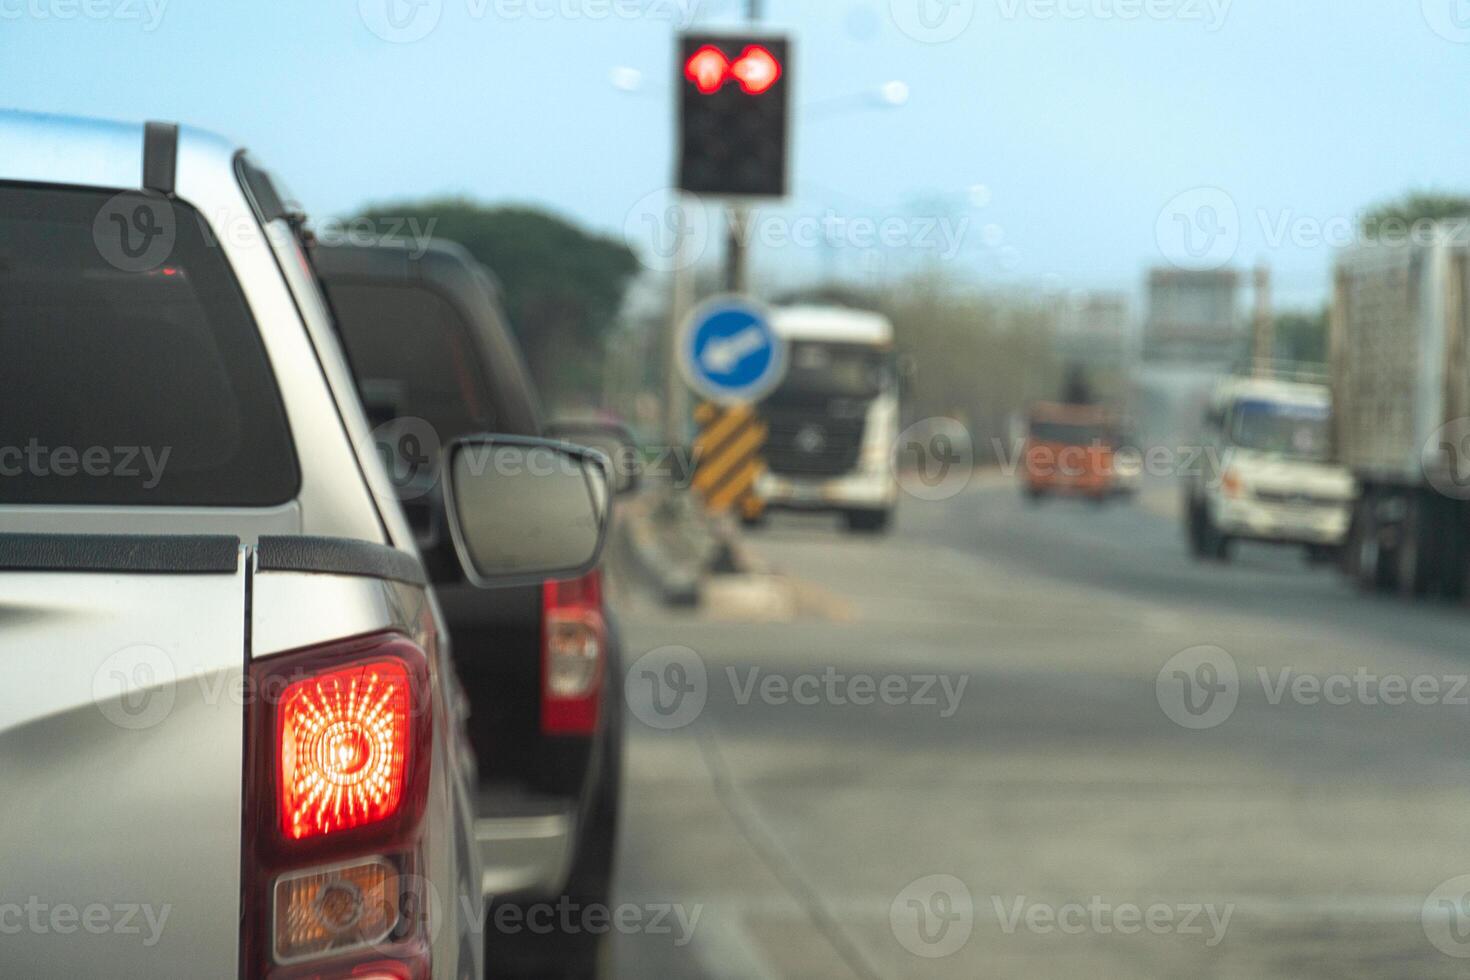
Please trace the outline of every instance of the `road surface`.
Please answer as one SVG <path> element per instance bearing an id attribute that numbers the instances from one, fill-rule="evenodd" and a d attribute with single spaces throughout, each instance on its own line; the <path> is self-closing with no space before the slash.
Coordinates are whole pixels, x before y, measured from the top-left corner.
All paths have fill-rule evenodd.
<path id="1" fill-rule="evenodd" d="M 640 925 L 614 938 L 616 976 L 938 978 L 1434 978 L 1470 974 L 1470 878 L 1470 791 L 1470 612 L 1363 597 L 1295 552 L 1245 547 L 1231 566 L 1193 564 L 1185 555 L 1168 488 L 1152 488 L 1141 502 L 1102 508 L 1067 501 L 1027 506 L 1008 482 L 989 478 L 947 502 L 903 501 L 894 533 L 877 539 L 845 535 L 827 518 L 780 518 L 748 539 L 795 600 L 795 616 L 739 583 L 698 614 L 672 613 L 629 595 L 623 617 L 630 673 L 625 807 L 618 902 L 641 910 Z"/>

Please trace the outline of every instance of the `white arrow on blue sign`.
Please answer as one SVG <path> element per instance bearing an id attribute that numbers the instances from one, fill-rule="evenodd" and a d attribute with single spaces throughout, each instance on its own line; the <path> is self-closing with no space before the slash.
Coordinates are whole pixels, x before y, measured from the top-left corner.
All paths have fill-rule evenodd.
<path id="1" fill-rule="evenodd" d="M 725 404 L 751 403 L 761 400 L 783 381 L 787 363 L 786 343 L 774 330 L 770 316 L 765 307 L 747 298 L 733 295 L 714 298 L 700 305 L 684 323 L 678 342 L 679 364 L 687 382 L 701 397 Z"/>

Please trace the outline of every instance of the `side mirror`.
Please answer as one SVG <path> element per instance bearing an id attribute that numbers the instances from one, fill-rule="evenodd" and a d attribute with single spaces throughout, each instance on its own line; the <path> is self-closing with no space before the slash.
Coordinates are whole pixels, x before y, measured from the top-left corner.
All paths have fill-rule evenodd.
<path id="1" fill-rule="evenodd" d="M 637 492 L 641 483 L 643 463 L 636 439 L 630 430 L 620 424 L 595 420 L 557 420 L 546 425 L 546 435 L 551 438 L 592 448 L 606 456 L 611 464 L 610 476 L 613 492 L 617 497 Z"/>
<path id="2" fill-rule="evenodd" d="M 477 435 L 458 439 L 445 450 L 444 502 L 452 537 L 467 579 L 479 587 L 496 587 L 578 577 L 592 570 L 600 558 L 609 521 L 610 503 L 606 464 L 602 455 L 592 450 L 546 440 L 503 436 Z"/>

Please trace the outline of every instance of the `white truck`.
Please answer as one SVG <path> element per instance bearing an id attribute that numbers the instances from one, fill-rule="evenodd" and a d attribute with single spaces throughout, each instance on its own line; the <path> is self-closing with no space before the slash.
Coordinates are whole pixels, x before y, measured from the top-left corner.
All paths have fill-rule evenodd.
<path id="1" fill-rule="evenodd" d="M 1202 461 L 1185 480 L 1186 533 L 1193 555 L 1202 559 L 1229 560 L 1233 542 L 1242 540 L 1302 546 L 1313 561 L 1335 557 L 1347 534 L 1354 493 L 1350 475 L 1330 460 L 1331 401 L 1328 386 L 1285 377 L 1258 376 L 1234 377 L 1220 381 L 1205 411 Z"/>
<path id="2" fill-rule="evenodd" d="M 841 512 L 851 530 L 874 533 L 887 529 L 899 491 L 892 462 L 899 426 L 899 382 L 890 320 L 877 313 L 837 307 L 794 306 L 775 309 L 772 326 L 789 344 L 787 377 L 758 409 L 769 430 L 765 453 L 766 471 L 755 488 L 764 508 Z"/>
<path id="3" fill-rule="evenodd" d="M 1463 592 L 1470 549 L 1470 464 L 1465 451 L 1470 444 L 1470 371 L 1467 367 L 1467 287 L 1470 283 L 1470 246 L 1462 229 L 1440 223 L 1434 237 L 1397 245 L 1367 243 L 1343 253 L 1336 270 L 1330 332 L 1338 455 L 1356 477 L 1359 491 L 1344 568 L 1366 589 L 1400 592 L 1407 595 L 1457 595 Z"/>

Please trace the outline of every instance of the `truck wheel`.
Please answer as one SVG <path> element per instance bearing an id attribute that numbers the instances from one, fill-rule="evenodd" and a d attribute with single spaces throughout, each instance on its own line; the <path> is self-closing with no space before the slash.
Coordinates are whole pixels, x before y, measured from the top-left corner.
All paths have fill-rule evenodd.
<path id="1" fill-rule="evenodd" d="M 1443 596 L 1449 599 L 1463 599 L 1466 594 L 1467 567 L 1470 567 L 1470 529 L 1467 525 L 1467 514 L 1464 502 L 1456 500 L 1443 500 L 1439 502 L 1440 512 L 1439 572 L 1440 590 Z"/>
<path id="2" fill-rule="evenodd" d="M 1399 594 L 1407 598 L 1416 598 L 1428 595 L 1434 586 L 1433 544 L 1430 538 L 1434 523 L 1423 502 L 1416 496 L 1406 500 L 1403 520 L 1399 527 L 1398 544 L 1394 554 L 1395 578 Z"/>
<path id="3" fill-rule="evenodd" d="M 1329 565 L 1341 565 L 1341 554 L 1342 550 L 1339 546 L 1325 545 L 1307 545 L 1304 554 L 1307 563 L 1312 566 Z"/>
<path id="4" fill-rule="evenodd" d="M 1235 540 L 1214 530 L 1212 534 L 1212 545 L 1210 558 L 1222 563 L 1229 563 L 1233 560 Z"/>
<path id="5" fill-rule="evenodd" d="M 1191 556 L 1197 559 L 1202 559 L 1206 557 L 1204 519 L 1201 505 L 1189 499 L 1186 503 L 1186 536 Z"/>
<path id="6" fill-rule="evenodd" d="M 1358 503 L 1358 511 L 1353 522 L 1355 533 L 1353 565 L 1356 569 L 1356 583 L 1361 590 L 1367 592 L 1387 591 L 1393 584 L 1392 568 L 1381 542 L 1382 529 L 1377 514 L 1378 503 L 1375 497 L 1365 493 Z"/>
<path id="7" fill-rule="evenodd" d="M 1192 551 L 1197 558 L 1228 563 L 1232 558 L 1233 540 L 1222 533 L 1210 517 L 1207 506 L 1202 502 L 1195 505 L 1192 518 L 1191 541 Z"/>
<path id="8" fill-rule="evenodd" d="M 847 527 L 850 531 L 871 534 L 877 534 L 887 531 L 890 522 L 891 512 L 886 510 L 847 511 L 845 515 Z"/>
<path id="9" fill-rule="evenodd" d="M 530 897 L 529 902 L 556 905 L 564 899 L 574 909 L 612 908 L 621 794 L 622 754 L 622 716 L 614 710 L 608 720 L 609 727 L 599 771 L 577 831 L 573 862 L 563 894 L 555 898 Z M 544 933 L 523 932 L 507 937 L 498 937 L 492 927 L 494 907 L 486 912 L 485 947 L 487 977 L 519 977 L 552 980 L 595 980 L 600 975 L 607 945 L 606 935 L 579 928 L 568 932 L 557 926 Z"/>
<path id="10" fill-rule="evenodd" d="M 620 797 L 620 745 L 608 744 L 608 758 L 603 759 L 603 770 L 599 775 L 595 796 L 585 817 L 585 825 L 579 829 L 576 862 L 569 876 L 568 893 L 587 904 L 606 903 L 611 893 L 614 876 Z"/>
<path id="11" fill-rule="evenodd" d="M 1338 550 L 1337 557 L 1338 572 L 1345 578 L 1351 581 L 1356 581 L 1358 576 L 1359 546 L 1359 508 L 1355 503 L 1350 516 L 1349 528 L 1342 545 Z"/>
<path id="12" fill-rule="evenodd" d="M 581 908 L 611 908 L 616 856 L 621 765 L 617 762 L 605 762 L 595 800 L 586 817 L 586 825 L 579 834 L 577 858 L 568 883 L 567 894 L 574 906 Z M 605 937 L 582 932 L 562 937 L 559 949 L 557 977 L 561 980 L 596 980 L 606 945 Z"/>

